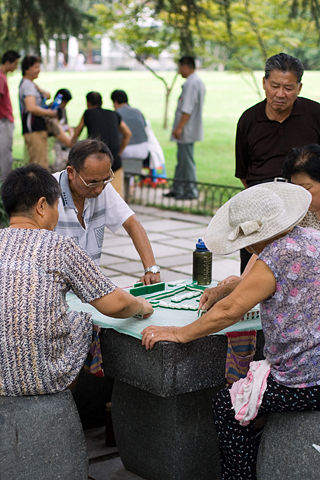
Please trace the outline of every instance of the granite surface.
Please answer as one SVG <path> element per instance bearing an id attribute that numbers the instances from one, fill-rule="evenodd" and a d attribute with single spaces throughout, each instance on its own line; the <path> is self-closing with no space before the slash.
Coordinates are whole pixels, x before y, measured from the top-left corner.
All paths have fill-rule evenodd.
<path id="1" fill-rule="evenodd" d="M 218 443 L 212 416 L 211 404 L 213 395 L 220 387 L 164 398 L 152 394 L 116 380 L 114 385 L 112 401 L 112 413 L 115 436 L 121 459 L 126 469 L 148 480 L 215 480 L 219 474 L 220 466 Z"/>
<path id="2" fill-rule="evenodd" d="M 112 417 L 115 436 L 121 459 L 126 469 L 148 480 L 214 480 L 218 477 L 220 467 L 218 443 L 213 421 L 211 404 L 213 395 L 225 384 L 225 365 L 227 346 L 227 338 L 223 335 L 211 335 L 186 344 L 178 344 L 171 342 L 160 342 L 150 351 L 146 351 L 139 340 L 129 335 L 125 335 L 110 329 L 104 329 L 101 333 L 101 341 L 105 372 L 115 378 L 112 399 Z M 264 339 L 261 330 L 258 334 L 256 359 L 261 358 Z"/>
<path id="3" fill-rule="evenodd" d="M 85 440 L 78 414 L 70 390 L 50 395 L 15 397 L 0 397 L 0 480 L 87 480 L 88 473 L 87 454 Z"/>
<path id="4" fill-rule="evenodd" d="M 215 387 L 224 383 L 227 342 L 226 335 L 211 335 L 186 344 L 179 344 L 171 342 L 158 342 L 151 351 L 146 351 L 139 340 L 133 337 L 119 333 L 111 329 L 103 329 L 101 333 L 101 342 L 105 373 L 110 376 L 135 387 L 163 397 L 168 397 Z M 257 337 L 257 350 L 255 359 L 263 359 L 263 348 L 264 340 L 262 331 L 259 331 Z"/>
<path id="5" fill-rule="evenodd" d="M 258 453 L 257 476 L 258 480 L 319 480 L 320 476 L 320 412 L 315 412 L 308 411 L 304 412 L 280 413 L 269 414 L 266 425 L 264 429 Z"/>

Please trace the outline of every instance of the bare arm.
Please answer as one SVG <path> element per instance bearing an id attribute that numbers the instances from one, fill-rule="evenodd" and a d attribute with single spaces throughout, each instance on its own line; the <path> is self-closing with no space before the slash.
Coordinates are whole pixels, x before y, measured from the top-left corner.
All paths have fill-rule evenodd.
<path id="1" fill-rule="evenodd" d="M 117 318 L 128 318 L 136 314 L 143 315 L 145 319 L 153 313 L 153 309 L 148 301 L 141 297 L 134 297 L 127 292 L 121 289 L 116 289 L 111 293 L 89 303 L 98 310 L 102 314 Z"/>
<path id="2" fill-rule="evenodd" d="M 59 125 L 59 134 L 55 136 L 57 140 L 67 147 L 72 147 L 73 143 L 73 137 L 65 133 L 65 132 Z"/>
<path id="3" fill-rule="evenodd" d="M 40 93 L 44 98 L 49 99 L 51 96 L 50 92 L 49 92 L 45 90 L 40 87 L 35 83 L 33 82 L 35 86 Z"/>
<path id="4" fill-rule="evenodd" d="M 141 259 L 142 263 L 145 268 L 155 265 L 155 259 L 152 248 L 146 233 L 142 225 L 137 219 L 135 215 L 131 215 L 124 223 L 123 226 L 131 238 L 136 249 Z M 140 281 L 147 285 L 159 282 L 160 280 L 160 273 L 154 274 L 150 272 L 144 274 Z"/>
<path id="5" fill-rule="evenodd" d="M 84 122 L 84 115 L 83 115 L 80 120 L 79 124 L 74 128 L 73 133 L 72 140 L 72 144 L 74 144 L 77 140 L 81 133 L 85 125 Z"/>
<path id="6" fill-rule="evenodd" d="M 199 309 L 208 310 L 217 302 L 231 293 L 237 286 L 240 282 L 250 271 L 258 258 L 258 255 L 253 254 L 250 259 L 246 267 L 241 276 L 230 276 L 225 279 L 216 287 L 206 289 L 200 299 L 199 305 Z"/>
<path id="7" fill-rule="evenodd" d="M 220 283 L 217 287 L 207 288 L 202 295 L 200 299 L 199 305 L 199 309 L 204 310 L 208 310 L 215 304 L 222 299 L 229 295 L 237 286 L 241 282 L 241 277 L 234 277 L 233 279 L 225 283 Z"/>
<path id="8" fill-rule="evenodd" d="M 246 189 L 247 187 L 248 189 L 248 183 L 247 185 L 246 179 L 242 178 L 240 178 L 240 180 Z"/>
<path id="9" fill-rule="evenodd" d="M 181 138 L 182 132 L 184 127 L 189 120 L 191 115 L 183 112 L 177 126 L 176 127 L 173 131 L 172 134 L 174 138 L 179 139 Z"/>
<path id="10" fill-rule="evenodd" d="M 53 118 L 57 117 L 57 112 L 53 110 L 49 109 L 45 109 L 41 107 L 40 107 L 36 104 L 36 100 L 34 96 L 30 95 L 31 96 L 26 96 L 24 99 L 25 106 L 28 112 L 29 112 L 36 116 L 41 116 L 46 117 Z"/>
<path id="11" fill-rule="evenodd" d="M 150 326 L 143 330 L 143 335 L 142 342 L 146 349 L 152 348 L 156 342 L 164 340 L 185 343 L 207 335 L 211 333 L 215 333 L 235 323 L 248 311 L 258 303 L 272 295 L 275 291 L 276 285 L 276 281 L 272 272 L 263 261 L 258 260 L 250 272 L 239 284 L 231 294 L 214 305 L 214 307 L 194 322 L 183 327 L 162 327 Z"/>
<path id="12" fill-rule="evenodd" d="M 121 155 L 121 154 L 125 148 L 129 143 L 132 133 L 128 126 L 127 125 L 124 121 L 121 121 L 119 125 L 119 129 L 122 135 L 122 140 L 120 146 L 119 154 Z"/>
<path id="13" fill-rule="evenodd" d="M 258 257 L 256 254 L 252 254 L 252 255 L 247 264 L 244 271 L 243 272 L 241 276 L 242 278 L 246 276 L 250 271 L 255 263 L 257 261 Z"/>

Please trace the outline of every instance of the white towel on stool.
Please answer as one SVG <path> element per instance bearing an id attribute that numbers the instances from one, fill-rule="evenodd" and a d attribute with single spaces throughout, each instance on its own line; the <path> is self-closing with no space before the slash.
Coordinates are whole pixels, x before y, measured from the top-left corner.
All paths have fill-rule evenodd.
<path id="1" fill-rule="evenodd" d="M 230 390 L 230 393 L 232 405 L 235 412 L 235 419 L 239 421 L 242 426 L 246 426 L 252 420 L 257 416 L 267 384 L 267 379 L 269 375 L 271 367 L 269 362 L 265 359 L 260 361 L 254 361 L 250 363 L 250 366 L 246 377 L 239 380 L 233 384 Z"/>

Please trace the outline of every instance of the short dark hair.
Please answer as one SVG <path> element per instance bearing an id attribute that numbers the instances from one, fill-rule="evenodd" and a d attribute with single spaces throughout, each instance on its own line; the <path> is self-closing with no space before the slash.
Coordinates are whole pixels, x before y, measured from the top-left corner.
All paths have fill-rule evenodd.
<path id="1" fill-rule="evenodd" d="M 184 56 L 180 58 L 178 62 L 180 66 L 181 65 L 187 65 L 191 68 L 194 69 L 196 68 L 195 61 L 194 57 L 190 56 Z"/>
<path id="2" fill-rule="evenodd" d="M 37 202 L 41 197 L 45 197 L 48 204 L 52 207 L 60 195 L 60 187 L 56 179 L 44 168 L 36 164 L 28 164 L 30 165 L 18 168 L 10 172 L 4 181 L 1 188 L 1 195 L 4 207 L 9 217 L 15 214 L 28 212 Z"/>
<path id="3" fill-rule="evenodd" d="M 293 148 L 290 150 L 284 162 L 283 167 L 282 176 L 287 179 L 291 180 L 292 175 L 299 173 L 305 173 L 311 177 L 315 181 L 320 182 L 320 146 L 317 144 L 310 144 L 305 146 Z"/>
<path id="4" fill-rule="evenodd" d="M 127 103 L 128 103 L 128 97 L 125 91 L 117 89 L 118 90 L 114 90 L 111 94 L 111 99 L 113 102 L 117 102 L 118 104 Z"/>
<path id="5" fill-rule="evenodd" d="M 100 93 L 98 92 L 90 91 L 92 92 L 87 93 L 86 98 L 87 102 L 89 102 L 92 106 L 96 106 L 101 107 L 102 103 L 102 97 Z"/>
<path id="6" fill-rule="evenodd" d="M 69 166 L 73 166 L 78 173 L 83 167 L 85 160 L 88 156 L 93 155 L 99 157 L 99 154 L 103 154 L 107 155 L 110 159 L 111 165 L 113 162 L 113 157 L 111 152 L 108 146 L 102 141 L 98 139 L 88 139 L 77 142 L 72 148 L 69 153 L 67 165 Z"/>
<path id="7" fill-rule="evenodd" d="M 284 53 L 280 53 L 270 57 L 266 62 L 265 67 L 265 78 L 268 79 L 270 74 L 273 70 L 278 70 L 282 72 L 292 72 L 296 76 L 298 84 L 300 83 L 304 72 L 304 68 L 300 60 L 297 58 Z"/>
<path id="8" fill-rule="evenodd" d="M 69 101 L 72 99 L 72 95 L 70 91 L 71 90 L 69 90 L 65 88 L 62 88 L 58 90 L 55 95 L 54 97 L 55 99 L 57 95 L 60 94 L 62 95 L 62 101 L 68 102 Z"/>
<path id="9" fill-rule="evenodd" d="M 25 57 L 24 58 L 21 63 L 22 75 L 24 75 L 26 71 L 36 63 L 41 63 L 41 58 L 37 56 L 30 55 Z"/>
<path id="10" fill-rule="evenodd" d="M 13 50 L 9 50 L 4 53 L 2 57 L 1 63 L 4 64 L 7 62 L 12 63 L 16 61 L 16 60 L 20 58 L 20 54 L 17 52 Z"/>

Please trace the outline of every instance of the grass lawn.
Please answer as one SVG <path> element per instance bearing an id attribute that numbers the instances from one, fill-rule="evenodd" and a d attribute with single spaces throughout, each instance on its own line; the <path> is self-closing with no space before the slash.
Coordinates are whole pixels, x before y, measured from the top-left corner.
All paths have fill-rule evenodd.
<path id="1" fill-rule="evenodd" d="M 196 143 L 195 150 L 195 156 L 199 181 L 205 182 L 240 186 L 240 181 L 234 177 L 234 141 L 237 120 L 243 111 L 259 101 L 258 95 L 245 78 L 239 75 L 225 72 L 212 72 L 200 71 L 199 75 L 203 80 L 207 89 L 203 115 L 205 135 L 204 141 Z M 37 80 L 37 84 L 50 91 L 53 96 L 57 89 L 64 87 L 71 90 L 73 98 L 67 107 L 69 122 L 73 127 L 77 124 L 85 108 L 85 96 L 87 92 L 93 90 L 98 91 L 103 95 L 105 108 L 112 108 L 110 93 L 116 88 L 124 89 L 128 93 L 130 104 L 140 109 L 151 123 L 157 137 L 165 153 L 167 172 L 168 178 L 173 176 L 176 159 L 176 145 L 169 141 L 170 129 L 163 131 L 164 89 L 162 83 L 147 71 L 99 71 L 69 72 L 42 72 Z M 21 78 L 20 71 L 9 76 L 9 86 L 16 120 L 13 153 L 15 158 L 23 158 L 23 144 L 18 103 L 18 86 Z M 320 78 L 320 72 L 306 72 L 303 79 L 304 83 L 302 95 L 319 102 L 320 96 L 319 84 Z M 172 92 L 169 109 L 169 125 L 172 124 L 176 102 L 179 95 L 181 86 L 184 80 L 179 77 Z M 163 76 L 170 82 L 175 72 L 163 72 Z M 261 85 L 263 73 L 257 72 L 256 77 Z M 261 94 L 263 99 L 263 90 Z"/>

